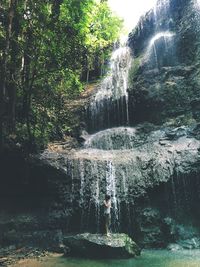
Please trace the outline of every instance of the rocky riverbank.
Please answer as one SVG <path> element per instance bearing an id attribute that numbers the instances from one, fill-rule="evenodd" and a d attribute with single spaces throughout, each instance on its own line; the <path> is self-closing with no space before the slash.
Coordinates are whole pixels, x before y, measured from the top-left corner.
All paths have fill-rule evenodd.
<path id="1" fill-rule="evenodd" d="M 101 259 L 110 258 L 112 259 L 119 258 L 117 259 L 134 257 L 140 255 L 141 250 L 131 238 L 124 234 L 112 234 L 108 237 L 101 235 L 94 235 L 87 233 L 83 234 L 62 236 L 62 240 L 58 248 L 52 241 L 52 246 L 47 249 L 41 248 L 41 242 L 38 247 L 36 246 L 31 246 L 29 241 L 25 246 L 15 245 L 8 246 L 0 249 L 0 266 L 12 266 L 15 264 L 20 264 L 21 261 L 26 260 L 32 260 L 43 261 L 47 258 L 51 256 L 60 255 L 65 255 L 65 257 L 72 256 L 90 258 L 103 258 Z M 49 245 L 47 238 L 44 239 Z M 31 238 L 34 239 L 34 237 Z"/>
<path id="2" fill-rule="evenodd" d="M 28 246 L 24 247 L 17 247 L 13 245 L 14 246 L 11 246 L 3 248 L 0 249 L 0 266 L 5 267 L 9 266 L 13 266 L 15 264 L 19 264 L 20 261 L 27 260 L 27 259 L 34 260 L 40 260 L 53 254 L 50 252 L 46 250 L 42 250 L 41 248 L 29 247 Z"/>

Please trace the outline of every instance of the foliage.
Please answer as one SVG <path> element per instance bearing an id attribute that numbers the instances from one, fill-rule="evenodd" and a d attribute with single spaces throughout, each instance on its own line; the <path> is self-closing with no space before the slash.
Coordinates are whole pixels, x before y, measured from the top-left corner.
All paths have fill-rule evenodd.
<path id="1" fill-rule="evenodd" d="M 129 72 L 129 84 L 131 85 L 134 79 L 138 73 L 139 70 L 142 63 L 143 57 L 143 55 L 139 55 L 141 56 L 136 57 L 132 63 L 131 68 Z"/>
<path id="2" fill-rule="evenodd" d="M 0 100 L 1 104 L 0 117 L 0 139 L 6 138 L 6 136 L 16 136 L 16 142 L 27 144 L 31 147 L 41 148 L 51 140 L 64 138 L 65 134 L 72 133 L 74 125 L 72 122 L 70 111 L 65 109 L 65 102 L 77 98 L 84 89 L 84 83 L 90 79 L 90 72 L 93 71 L 93 77 L 97 78 L 101 71 L 105 61 L 107 60 L 113 44 L 118 38 L 122 25 L 122 21 L 113 15 L 106 1 L 97 2 L 94 0 L 46 0 L 42 1 L 38 0 L 2 0 L 0 6 L 0 70 L 1 78 L 0 82 L 1 90 Z"/>

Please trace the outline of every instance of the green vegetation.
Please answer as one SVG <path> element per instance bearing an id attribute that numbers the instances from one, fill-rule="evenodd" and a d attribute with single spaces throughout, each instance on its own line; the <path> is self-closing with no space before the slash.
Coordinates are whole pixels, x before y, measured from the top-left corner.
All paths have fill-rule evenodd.
<path id="1" fill-rule="evenodd" d="M 65 107 L 65 102 L 77 98 L 84 89 L 84 84 L 93 79 L 97 79 L 103 72 L 103 67 L 111 51 L 113 43 L 118 39 L 122 25 L 122 21 L 111 13 L 106 1 L 86 0 L 82 1 L 78 0 L 2 0 L 0 4 L 0 143 L 1 149 L 5 142 L 12 139 L 14 143 L 19 143 L 28 146 L 28 150 L 42 148 L 50 141 L 56 139 L 63 139 L 65 135 L 70 133 L 73 127 L 66 118 L 70 117 L 69 112 Z"/>
<path id="2" fill-rule="evenodd" d="M 142 63 L 143 57 L 143 55 L 142 55 L 140 56 L 139 56 L 135 58 L 134 59 L 132 63 L 131 70 L 130 68 L 129 75 L 129 83 L 131 86 L 132 82 L 132 81 L 138 73 L 140 67 Z"/>

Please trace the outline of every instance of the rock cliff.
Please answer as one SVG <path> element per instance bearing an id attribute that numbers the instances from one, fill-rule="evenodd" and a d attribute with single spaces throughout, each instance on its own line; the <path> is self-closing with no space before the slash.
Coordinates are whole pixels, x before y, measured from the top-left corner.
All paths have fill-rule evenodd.
<path id="1" fill-rule="evenodd" d="M 199 121 L 199 112 L 200 82 L 199 78 L 200 64 L 200 48 L 199 44 L 200 28 L 200 8 L 199 1 L 186 0 L 169 0 L 165 1 L 158 1 L 156 9 L 150 11 L 142 18 L 136 27 L 129 36 L 129 44 L 135 55 L 130 76 L 130 84 L 129 93 L 130 97 L 129 106 L 132 114 L 131 119 L 132 123 L 146 121 L 150 121 L 156 123 L 175 123 L 179 120 L 179 124 L 190 123 L 195 121 Z"/>

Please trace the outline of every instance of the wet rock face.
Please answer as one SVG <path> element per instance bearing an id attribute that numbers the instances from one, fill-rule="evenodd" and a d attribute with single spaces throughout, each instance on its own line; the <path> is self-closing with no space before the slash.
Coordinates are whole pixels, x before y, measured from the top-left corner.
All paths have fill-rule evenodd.
<path id="1" fill-rule="evenodd" d="M 114 50 L 111 56 L 109 73 L 105 76 L 100 85 L 99 89 L 92 97 L 87 109 L 87 129 L 89 132 L 93 132 L 115 126 L 119 126 L 125 124 L 127 124 L 129 120 L 128 115 L 128 94 L 127 90 L 128 84 L 128 76 L 129 70 L 131 66 L 132 58 L 131 50 L 128 46 L 124 46 Z"/>
<path id="2" fill-rule="evenodd" d="M 88 258 L 128 258 L 138 256 L 140 255 L 141 249 L 137 245 L 128 235 L 124 234 L 111 234 L 109 237 L 101 235 L 96 234 L 92 234 L 84 233 L 86 234 L 81 234 L 73 236 L 68 236 L 64 237 L 64 244 L 69 247 L 69 252 L 71 255 L 87 257 Z"/>
<path id="3" fill-rule="evenodd" d="M 200 172 L 199 165 L 199 154 L 198 127 L 189 127 L 167 128 L 160 130 L 153 130 L 153 127 L 143 125 L 132 130 L 133 138 L 138 141 L 136 146 L 122 150 L 118 149 L 110 150 L 97 149 L 95 143 L 90 143 L 90 147 L 71 151 L 71 153 L 58 153 L 47 151 L 40 155 L 38 159 L 41 165 L 46 166 L 55 170 L 55 174 L 51 178 L 51 171 L 47 174 L 52 181 L 56 178 L 60 186 L 54 190 L 58 192 L 57 207 L 67 215 L 66 220 L 68 227 L 63 229 L 70 231 L 80 231 L 101 232 L 103 217 L 103 200 L 106 192 L 112 195 L 111 227 L 112 231 L 128 232 L 131 236 L 135 236 L 143 246 L 162 247 L 179 239 L 179 235 L 169 227 L 165 218 L 172 217 L 176 224 L 187 223 L 184 219 L 188 218 L 194 222 L 199 220 L 200 216 L 196 204 L 199 200 L 200 182 L 198 176 Z M 104 136 L 101 132 L 102 143 L 104 147 L 107 141 L 110 145 L 110 133 L 106 130 Z M 64 180 L 68 184 L 68 188 L 64 186 Z M 127 131 L 123 128 L 122 135 Z M 101 147 L 101 141 L 97 142 Z M 126 143 L 130 144 L 128 138 Z M 95 136 L 88 136 L 89 139 Z M 120 132 L 121 128 L 115 132 Z"/>
<path id="4" fill-rule="evenodd" d="M 198 112 L 198 106 L 193 105 L 193 108 L 191 105 L 192 99 L 198 98 L 199 92 L 197 83 L 195 86 L 196 80 L 193 80 L 196 71 L 194 66 L 185 67 L 177 66 L 175 67 L 164 67 L 159 71 L 145 71 L 138 75 L 133 85 L 132 89 L 129 93 L 129 108 L 134 115 L 130 116 L 130 119 L 133 124 L 139 122 L 146 121 L 150 121 L 156 123 L 161 123 L 171 118 L 175 118 L 179 116 L 188 114 L 188 118 L 198 121 L 200 119 L 196 116 Z M 185 122 L 190 123 L 189 120 Z"/>
<path id="5" fill-rule="evenodd" d="M 196 32 L 194 32 L 198 30 L 198 23 L 196 23 L 198 18 L 198 4 L 196 0 L 158 0 L 155 8 L 151 10 L 147 13 L 141 18 L 138 24 L 129 35 L 129 45 L 134 51 L 135 57 L 145 51 L 153 37 L 155 37 L 157 33 L 171 32 L 178 33 L 178 37 L 177 39 L 181 42 L 179 38 L 183 33 L 188 33 L 193 34 L 195 38 L 193 41 L 196 40 Z M 186 44 L 188 40 L 181 40 Z M 187 21 L 188 27 L 184 27 L 186 22 Z M 193 18 L 190 18 L 189 15 L 193 15 Z M 182 32 L 178 32 L 178 30 L 182 30 Z M 185 55 L 189 51 L 185 51 Z M 185 35 L 181 37 L 186 37 Z"/>
<path id="6" fill-rule="evenodd" d="M 160 123 L 171 117 L 176 117 L 180 115 L 188 113 L 197 121 L 198 106 L 194 104 L 195 99 L 199 99 L 200 91 L 199 72 L 200 48 L 199 44 L 200 28 L 199 18 L 200 16 L 200 7 L 198 1 L 172 0 L 162 1 L 157 2 L 157 7 L 145 15 L 140 21 L 138 25 L 129 36 L 129 44 L 133 51 L 135 58 L 130 76 L 129 97 L 129 111 L 133 116 L 130 115 L 130 120 L 132 124 L 144 121 L 148 121 Z"/>

